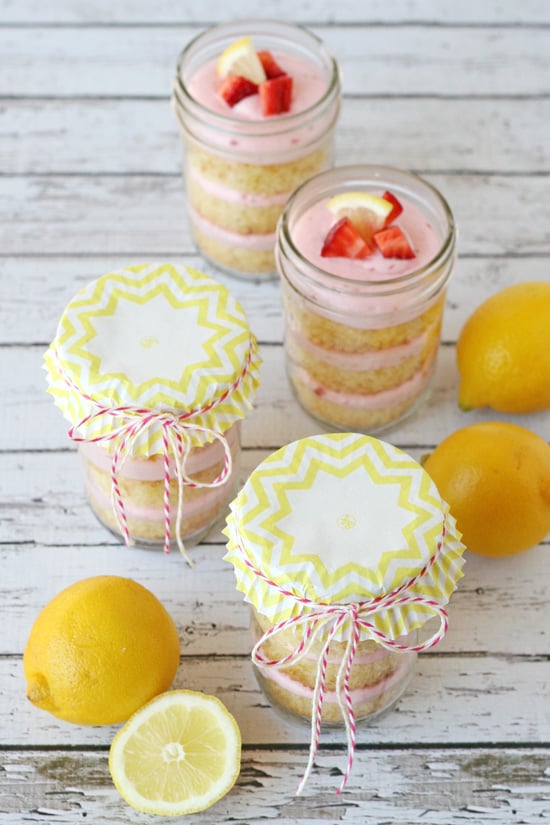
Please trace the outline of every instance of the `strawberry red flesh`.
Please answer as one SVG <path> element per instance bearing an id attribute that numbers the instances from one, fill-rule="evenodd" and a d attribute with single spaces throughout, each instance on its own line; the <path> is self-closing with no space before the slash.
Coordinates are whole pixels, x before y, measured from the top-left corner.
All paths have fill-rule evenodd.
<path id="1" fill-rule="evenodd" d="M 266 80 L 260 84 L 259 88 L 262 110 L 262 115 L 267 116 L 284 113 L 289 111 L 291 103 L 292 91 L 292 78 L 286 74 L 278 77 Z"/>
<path id="2" fill-rule="evenodd" d="M 234 106 L 242 99 L 258 92 L 258 85 L 244 77 L 240 76 L 234 76 L 230 75 L 224 79 L 219 89 L 219 94 L 230 107 Z"/>
<path id="3" fill-rule="evenodd" d="M 372 254 L 373 250 L 364 240 L 350 220 L 345 216 L 331 228 L 326 237 L 321 252 L 321 257 L 341 257 L 357 259 L 363 259 Z"/>
<path id="4" fill-rule="evenodd" d="M 415 253 L 401 229 L 397 226 L 391 226 L 374 233 L 373 240 L 385 258 L 410 259 L 416 257 Z"/>
<path id="5" fill-rule="evenodd" d="M 390 224 L 402 213 L 403 209 L 402 205 L 395 195 L 388 191 L 385 191 L 383 197 L 383 198 L 392 204 L 392 211 L 388 215 L 385 222 L 385 226 L 388 226 Z"/>
<path id="6" fill-rule="evenodd" d="M 281 76 L 286 75 L 286 73 L 276 61 L 270 51 L 264 50 L 256 53 L 264 69 L 267 79 L 272 79 Z"/>

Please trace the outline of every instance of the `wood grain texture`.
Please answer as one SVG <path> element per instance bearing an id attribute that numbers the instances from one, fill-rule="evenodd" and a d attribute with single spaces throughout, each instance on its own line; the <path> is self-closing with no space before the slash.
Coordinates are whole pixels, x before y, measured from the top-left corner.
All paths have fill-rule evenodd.
<path id="1" fill-rule="evenodd" d="M 292 796 L 303 771 L 305 753 L 301 751 L 256 750 L 247 748 L 243 755 L 241 775 L 233 792 L 213 808 L 192 818 L 193 825 L 221 825 L 238 821 L 252 825 L 274 820 L 281 825 L 307 825 L 326 822 L 362 825 L 366 822 L 405 825 L 420 821 L 429 825 L 456 825 L 460 823 L 509 825 L 520 822 L 529 825 L 543 821 L 548 816 L 548 753 L 542 749 L 480 749 L 476 754 L 458 749 L 366 749 L 359 751 L 346 794 L 339 798 L 333 790 L 340 777 L 344 757 L 342 753 L 321 749 L 306 793 L 300 797 Z M 107 809 L 110 825 L 121 823 L 154 823 L 162 820 L 136 812 L 124 805 L 109 779 L 106 752 L 61 750 L 53 753 L 30 750 L 22 754 L 0 751 L 0 803 L 4 825 L 18 825 L 23 814 L 26 822 L 85 822 L 104 825 Z"/>
<path id="2" fill-rule="evenodd" d="M 216 692 L 237 716 L 245 743 L 241 775 L 234 791 L 211 810 L 192 817 L 194 825 L 343 822 L 349 825 L 461 825 L 537 825 L 550 817 L 549 597 L 550 541 L 509 560 L 466 556 L 465 574 L 450 604 L 450 631 L 437 649 L 420 657 L 416 676 L 395 712 L 359 730 L 358 751 L 348 789 L 341 798 L 334 792 L 346 762 L 343 731 L 325 731 L 313 774 L 303 797 L 293 796 L 307 759 L 309 729 L 276 716 L 258 689 L 251 669 L 248 607 L 234 587 L 234 573 L 224 558 L 223 518 L 192 554 L 197 564 L 191 571 L 179 555 L 125 548 L 95 520 L 85 500 L 78 458 L 66 435 L 67 424 L 46 393 L 42 359 L 66 302 L 87 282 L 105 272 L 146 260 L 170 260 L 207 271 L 226 284 L 243 306 L 261 343 L 263 385 L 243 429 L 242 482 L 264 457 L 283 443 L 324 429 L 296 406 L 286 378 L 279 283 L 244 283 L 219 274 L 197 254 L 187 226 L 179 135 L 168 103 L 174 65 L 182 46 L 209 24 L 227 18 L 227 4 L 134 0 L 0 0 L 0 386 L 4 387 L 0 412 L 0 825 L 157 822 L 126 807 L 112 785 L 106 762 L 113 729 L 71 726 L 33 708 L 26 700 L 21 658 L 29 631 L 42 606 L 71 581 L 104 573 L 131 576 L 150 588 L 173 614 L 181 638 L 181 662 L 174 686 Z M 455 343 L 464 322 L 480 302 L 509 283 L 549 279 L 550 237 L 548 232 L 550 5 L 542 0 L 454 3 L 423 0 L 272 1 L 268 16 L 308 24 L 341 61 L 345 94 L 336 142 L 336 163 L 381 162 L 417 170 L 442 190 L 452 207 L 459 227 L 459 257 L 448 294 L 438 366 L 431 396 L 419 414 L 383 436 L 419 459 L 452 431 L 475 421 L 514 420 L 550 440 L 550 411 L 517 419 L 486 410 L 465 414 L 458 409 Z M 268 12 L 252 0 L 237 0 L 234 17 Z"/>
<path id="3" fill-rule="evenodd" d="M 6 572 L 0 590 L 0 624 L 7 630 L 0 643 L 0 656 L 17 657 L 23 650 L 35 617 L 46 603 L 58 592 L 80 578 L 102 574 L 129 575 L 152 590 L 167 608 L 178 625 L 184 657 L 247 656 L 250 651 L 249 609 L 235 588 L 232 567 L 223 560 L 225 545 L 219 529 L 214 529 L 204 545 L 189 550 L 197 566 L 190 571 L 177 551 L 165 557 L 161 552 L 127 548 L 119 544 L 96 523 L 86 505 L 78 477 L 69 463 L 58 462 L 59 474 L 67 480 L 54 479 L 63 506 L 35 500 L 38 526 L 25 529 L 24 518 L 20 517 L 21 528 L 15 536 L 7 527 L 0 536 L 0 563 Z M 467 553 L 465 572 L 450 606 L 450 631 L 435 652 L 459 657 L 461 653 L 482 657 L 545 657 L 548 649 L 546 630 L 550 622 L 550 606 L 547 601 L 546 582 L 550 574 L 549 541 L 527 553 L 507 560 L 487 559 Z M 40 587 L 25 582 L 25 571 L 33 570 L 33 580 L 42 582 Z M 57 531 L 40 530 L 40 524 L 58 525 Z M 249 459 L 250 465 L 263 454 L 255 453 Z M 17 513 L 17 506 L 9 502 L 13 513 Z M 461 665 L 454 659 L 451 668 Z M 79 544 L 85 535 L 87 544 Z"/>
<path id="4" fill-rule="evenodd" d="M 520 7 L 515 0 L 492 0 L 482 4 L 473 0 L 464 0 L 460 4 L 448 2 L 427 2 L 423 0 L 393 0 L 391 7 L 383 0 L 372 0 L 368 3 L 357 4 L 356 0 L 341 0 L 337 4 L 330 0 L 298 0 L 289 4 L 288 0 L 273 0 L 265 11 L 253 0 L 239 0 L 238 11 L 240 17 L 268 17 L 274 19 L 291 19 L 301 23 L 383 23 L 398 24 L 409 22 L 441 26 L 465 23 L 487 25 L 529 25 L 550 23 L 550 13 L 545 0 L 524 0 Z M 59 0 L 55 3 L 44 3 L 39 0 L 0 0 L 0 23 L 64 25 L 73 23 L 85 26 L 98 23 L 105 25 L 120 24 L 142 25 L 152 23 L 182 25 L 193 23 L 200 25 L 215 24 L 228 18 L 228 9 L 224 0 L 209 0 L 207 7 L 185 0 L 176 6 L 169 0 L 156 0 L 155 4 L 146 0 L 120 0 L 115 4 L 107 0 L 96 0 L 92 3 L 83 4 L 77 0 Z"/>
<path id="5" fill-rule="evenodd" d="M 343 90 L 346 95 L 374 96 L 397 95 L 485 96 L 544 95 L 548 92 L 546 80 L 550 66 L 550 26 L 512 27 L 452 27 L 399 25 L 386 27 L 361 25 L 310 27 L 339 59 L 343 75 Z M 7 29 L 3 41 L 4 70 L 0 76 L 0 96 L 49 97 L 57 98 L 82 97 L 168 98 L 178 54 L 202 28 L 179 25 L 158 27 L 148 26 L 87 26 L 83 28 L 26 26 L 23 30 Z"/>
<path id="6" fill-rule="evenodd" d="M 10 395 L 0 409 L 0 450 L 56 450 L 68 448 L 67 431 L 68 425 L 45 390 L 45 377 L 42 361 L 45 348 L 41 345 L 33 347 L 7 347 L 2 354 L 1 376 L 10 379 Z M 266 447 L 274 449 L 281 444 L 319 432 L 322 426 L 297 406 L 287 379 L 282 347 L 278 345 L 261 346 L 262 374 L 270 377 L 260 386 L 253 410 L 247 417 L 242 437 L 245 447 Z M 464 413 L 457 406 L 458 377 L 453 346 L 441 347 L 430 398 L 419 413 L 405 420 L 390 435 L 398 445 L 433 447 L 447 434 L 461 426 L 483 420 L 517 420 L 512 416 L 493 412 L 488 409 Z M 548 435 L 548 414 L 543 412 L 520 417 L 523 424 L 543 436 Z"/>
<path id="7" fill-rule="evenodd" d="M 96 254 L 99 249 L 105 255 L 140 254 L 146 259 L 157 259 L 192 253 L 194 248 L 186 218 L 184 188 L 179 176 L 163 177 L 133 174 L 129 175 L 7 177 L 3 179 L 0 195 L 0 244 L 5 255 L 57 255 Z M 550 237 L 540 219 L 540 204 L 544 203 L 548 182 L 546 176 L 505 176 L 497 174 L 425 174 L 426 179 L 439 189 L 449 202 L 460 230 L 459 255 L 550 255 Z M 43 225 L 47 214 L 47 232 Z"/>
<path id="8" fill-rule="evenodd" d="M 336 154 L 341 163 L 365 162 L 365 148 L 369 159 L 426 172 L 450 171 L 480 173 L 550 173 L 550 147 L 546 137 L 545 125 L 550 119 L 550 101 L 546 99 L 441 99 L 433 96 L 422 101 L 423 121 L 417 119 L 418 101 L 403 96 L 371 98 L 349 98 L 344 100 L 336 138 Z M 130 100 L 124 99 L 64 100 L 25 99 L 16 101 L 0 110 L 0 173 L 23 175 L 151 175 L 178 176 L 181 168 L 181 147 L 177 125 L 168 100 Z M 490 126 L 491 141 L 480 139 Z"/>
<path id="9" fill-rule="evenodd" d="M 546 743 L 550 737 L 550 708 L 547 701 L 547 657 L 479 656 L 463 654 L 456 658 L 439 653 L 420 655 L 413 681 L 395 709 L 377 721 L 359 727 L 358 740 L 361 744 L 380 743 L 386 745 L 431 745 L 460 744 L 482 745 L 487 742 L 518 743 L 518 730 L 523 744 Z M 172 687 L 201 691 L 218 696 L 237 719 L 244 742 L 249 745 L 307 746 L 310 738 L 309 722 L 291 722 L 274 712 L 258 687 L 248 657 L 197 658 L 184 656 Z M 116 728 L 112 726 L 98 728 L 73 725 L 58 720 L 33 706 L 23 698 L 25 689 L 20 660 L 14 661 L 9 657 L 0 659 L 0 706 L 3 710 L 0 743 L 24 742 L 26 746 L 109 746 Z M 344 729 L 328 729 L 323 735 L 323 741 L 345 746 Z M 469 712 L 457 714 L 452 708 L 467 706 Z M 525 698 L 523 702 L 516 701 L 519 694 Z M 8 711 L 16 706 L 17 714 Z"/>

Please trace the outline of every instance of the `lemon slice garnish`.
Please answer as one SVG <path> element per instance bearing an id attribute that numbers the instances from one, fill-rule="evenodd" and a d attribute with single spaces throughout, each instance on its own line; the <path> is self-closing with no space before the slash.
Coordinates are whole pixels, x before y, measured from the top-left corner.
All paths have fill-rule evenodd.
<path id="1" fill-rule="evenodd" d="M 370 241 L 374 233 L 384 227 L 387 219 L 393 208 L 391 202 L 382 197 L 364 192 L 345 192 L 335 196 L 328 201 L 327 206 L 332 213 L 339 219 L 348 217 L 365 240 Z"/>
<path id="2" fill-rule="evenodd" d="M 141 812 L 167 816 L 181 816 L 205 810 L 225 795 L 234 785 L 240 770 L 241 736 L 236 720 L 216 697 L 188 690 L 175 690 L 161 694 L 134 714 L 115 736 L 110 749 L 109 765 L 114 784 L 127 803 Z"/>
<path id="3" fill-rule="evenodd" d="M 244 77 L 254 83 L 260 84 L 267 78 L 261 62 L 257 55 L 253 45 L 252 40 L 249 36 L 245 36 L 235 41 L 226 48 L 220 56 L 217 62 L 216 69 L 218 76 L 223 78 L 231 75 Z"/>

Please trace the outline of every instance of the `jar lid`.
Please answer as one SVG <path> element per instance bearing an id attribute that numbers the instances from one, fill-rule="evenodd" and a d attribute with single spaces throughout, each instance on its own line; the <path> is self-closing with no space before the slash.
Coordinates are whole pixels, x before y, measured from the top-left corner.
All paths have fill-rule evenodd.
<path id="1" fill-rule="evenodd" d="M 259 382 L 257 342 L 250 331 L 244 311 L 223 285 L 204 274 L 187 267 L 149 263 L 106 274 L 82 289 L 67 306 L 61 318 L 56 336 L 45 356 L 49 390 L 65 416 L 78 431 L 79 440 L 102 441 L 107 448 L 113 447 L 109 438 L 121 430 L 121 417 L 137 419 L 153 412 L 176 416 L 186 424 L 186 436 L 192 446 L 199 446 L 212 439 L 212 431 L 223 433 L 249 410 Z M 163 453 L 163 419 L 149 415 L 145 424 L 136 425 L 130 451 L 133 455 L 146 456 Z"/>
<path id="2" fill-rule="evenodd" d="M 275 625 L 330 605 L 365 604 L 369 620 L 386 639 L 394 640 L 434 617 L 433 604 L 446 605 L 461 576 L 463 545 L 448 506 L 441 498 L 433 481 L 415 460 L 389 443 L 354 433 L 332 433 L 301 439 L 278 450 L 259 465 L 232 503 L 225 532 L 229 539 L 226 559 L 234 565 L 238 590 Z M 370 636 L 368 629 L 362 628 L 362 638 Z"/>

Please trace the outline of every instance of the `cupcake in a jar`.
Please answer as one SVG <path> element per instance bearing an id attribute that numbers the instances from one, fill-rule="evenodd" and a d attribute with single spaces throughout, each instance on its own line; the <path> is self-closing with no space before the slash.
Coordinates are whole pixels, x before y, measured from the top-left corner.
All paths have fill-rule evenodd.
<path id="1" fill-rule="evenodd" d="M 274 253 L 276 223 L 285 203 L 295 187 L 332 164 L 333 135 L 340 108 L 340 79 L 337 64 L 319 39 L 307 30 L 295 25 L 268 20 L 249 20 L 219 25 L 198 36 L 183 51 L 178 62 L 173 88 L 173 107 L 182 133 L 188 213 L 193 234 L 200 251 L 215 264 L 230 273 L 242 276 L 270 277 L 275 274 Z"/>
<path id="2" fill-rule="evenodd" d="M 441 641 L 448 628 L 447 603 L 461 575 L 464 548 L 453 517 L 428 474 L 410 456 L 386 442 L 355 433 L 332 433 L 301 439 L 276 451 L 256 468 L 232 503 L 225 532 L 228 538 L 226 559 L 234 565 L 237 586 L 251 606 L 253 635 L 252 659 L 260 686 L 274 707 L 296 719 L 308 719 L 312 730 L 310 757 L 299 790 L 303 787 L 313 763 L 323 724 L 341 725 L 347 731 L 348 761 L 340 789 L 345 786 L 352 764 L 358 721 L 372 719 L 395 705 L 413 676 L 416 655 Z M 431 619 L 434 623 L 419 638 L 420 629 Z"/>
<path id="3" fill-rule="evenodd" d="M 334 169 L 316 176 L 297 190 L 287 204 L 279 224 L 276 258 L 282 281 L 285 318 L 285 346 L 290 383 L 300 403 L 314 417 L 338 429 L 374 433 L 396 424 L 415 410 L 426 397 L 434 375 L 447 289 L 455 261 L 456 230 L 451 210 L 442 195 L 426 181 L 410 173 L 384 166 L 353 166 Z"/>
<path id="4" fill-rule="evenodd" d="M 235 488 L 240 450 L 240 423 L 250 409 L 259 381 L 257 344 L 243 311 L 224 286 L 200 272 L 167 264 L 144 264 L 109 273 L 84 287 L 69 303 L 61 317 L 57 333 L 45 356 L 49 392 L 70 423 L 69 436 L 78 446 L 84 469 L 85 487 L 90 507 L 101 522 L 128 544 L 163 547 L 168 552 L 173 542 L 186 554 L 184 543 L 197 543 L 224 513 Z"/>

